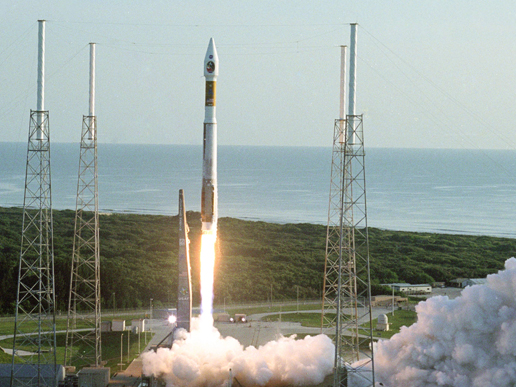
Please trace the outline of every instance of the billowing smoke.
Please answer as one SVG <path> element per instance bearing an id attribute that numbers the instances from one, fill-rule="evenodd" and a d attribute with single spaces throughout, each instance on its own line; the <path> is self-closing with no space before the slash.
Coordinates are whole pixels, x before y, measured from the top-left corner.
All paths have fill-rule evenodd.
<path id="1" fill-rule="evenodd" d="M 296 340 L 294 335 L 288 338 L 282 337 L 257 348 L 250 346 L 245 348 L 235 339 L 231 337 L 223 338 L 215 327 L 199 329 L 199 320 L 193 319 L 191 334 L 182 329 L 177 332 L 172 349 L 160 348 L 156 352 L 150 351 L 142 355 L 144 374 L 158 376 L 167 382 L 167 386 L 185 386 L 194 387 L 198 386 L 213 387 L 226 386 L 231 374 L 245 387 L 259 386 L 301 386 L 321 383 L 327 375 L 332 372 L 334 357 L 334 344 L 326 335 L 308 336 L 301 340 Z"/>
<path id="2" fill-rule="evenodd" d="M 389 387 L 424 387 L 442 386 L 457 387 L 511 387 L 516 385 L 516 259 L 512 258 L 506 261 L 504 270 L 487 277 L 487 284 L 465 288 L 459 298 L 451 299 L 445 296 L 431 298 L 417 305 L 418 321 L 410 327 L 405 327 L 390 340 L 378 343 L 375 358 L 376 382 Z"/>

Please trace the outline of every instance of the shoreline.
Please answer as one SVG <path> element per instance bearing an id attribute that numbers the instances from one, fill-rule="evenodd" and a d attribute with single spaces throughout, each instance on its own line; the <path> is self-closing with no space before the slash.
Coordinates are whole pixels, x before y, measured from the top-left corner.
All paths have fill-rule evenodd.
<path id="1" fill-rule="evenodd" d="M 516 152 L 485 151 L 490 158 L 482 158 L 478 152 L 463 150 L 415 150 L 383 148 L 371 149 L 367 156 L 367 213 L 369 226 L 387 230 L 516 238 L 516 229 L 512 221 L 516 216 L 514 201 L 516 185 L 512 177 L 516 172 Z M 264 147 L 221 147 L 219 162 L 219 214 L 239 219 L 283 224 L 294 223 L 327 224 L 331 165 L 331 153 L 319 147 Z M 136 145 L 118 146 L 104 145 L 99 152 L 99 203 L 101 212 L 174 216 L 177 212 L 177 192 L 180 187 L 184 190 L 187 209 L 200 211 L 201 150 L 191 146 L 158 145 L 154 146 Z M 77 174 L 77 150 L 75 144 L 57 143 L 52 156 L 52 207 L 57 210 L 75 209 Z M 12 145 L 3 145 L 4 164 L 0 196 L 4 206 L 22 206 L 26 157 L 26 150 L 16 151 Z M 495 165 L 504 165 L 504 170 L 495 169 Z"/>
<path id="2" fill-rule="evenodd" d="M 464 230 L 442 229 L 429 230 L 399 229 L 380 227 L 372 225 L 368 225 L 368 229 L 377 229 L 382 231 L 406 233 L 443 235 L 450 235 L 478 237 L 484 237 L 510 239 L 512 240 L 516 239 L 516 232 L 509 232 L 502 234 L 496 234 L 482 233 Z M 178 216 L 178 214 L 174 214 L 155 211 L 155 212 L 140 210 L 126 210 L 104 209 L 99 209 L 99 215 L 106 216 L 117 214 L 130 215 L 159 216 L 172 217 Z M 260 218 L 254 218 L 250 217 L 246 218 L 235 216 L 220 216 L 219 219 L 223 219 L 225 218 L 251 222 L 261 222 L 280 225 L 299 224 L 309 224 L 317 226 L 322 226 L 326 227 L 326 223 L 302 222 L 295 222 L 277 221 Z M 75 209 L 65 208 L 52 208 L 53 211 L 75 211 Z M 14 208 L 22 210 L 23 206 L 8 206 L 0 205 L 0 208 Z M 186 211 L 190 213 L 199 213 L 199 219 L 200 217 L 200 211 L 188 210 Z"/>

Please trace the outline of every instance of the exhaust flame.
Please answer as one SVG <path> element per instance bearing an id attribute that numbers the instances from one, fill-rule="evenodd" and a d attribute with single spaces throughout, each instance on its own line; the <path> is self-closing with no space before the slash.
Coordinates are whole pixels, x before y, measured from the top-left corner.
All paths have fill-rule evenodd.
<path id="1" fill-rule="evenodd" d="M 221 387 L 232 383 L 234 378 L 246 386 L 252 387 L 265 386 L 269 387 L 314 385 L 320 383 L 333 371 L 333 361 L 334 345 L 327 335 L 309 336 L 297 341 L 295 335 L 288 338 L 281 336 L 277 339 L 257 348 L 253 346 L 245 348 L 235 339 L 229 336 L 224 338 L 213 325 L 213 296 L 216 231 L 203 231 L 201 238 L 201 314 L 199 319 L 192 319 L 191 333 L 181 328 L 175 332 L 172 348 L 158 348 L 156 352 L 150 351 L 142 354 L 142 370 L 144 375 L 153 375 L 165 381 L 167 387 Z"/>
<path id="2" fill-rule="evenodd" d="M 213 325 L 213 319 L 212 315 L 213 309 L 213 294 L 214 278 L 215 256 L 215 250 L 216 232 L 203 232 L 201 239 L 201 317 L 201 326 L 209 328 Z"/>

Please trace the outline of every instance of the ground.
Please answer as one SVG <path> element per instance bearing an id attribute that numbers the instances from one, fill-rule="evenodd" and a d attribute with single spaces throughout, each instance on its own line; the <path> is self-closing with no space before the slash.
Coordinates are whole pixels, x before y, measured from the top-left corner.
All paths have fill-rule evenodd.
<path id="1" fill-rule="evenodd" d="M 317 335 L 321 333 L 321 328 L 309 327 L 304 327 L 299 323 L 274 321 L 274 322 L 259 321 L 270 314 L 278 315 L 278 311 L 271 313 L 263 313 L 248 316 L 249 322 L 236 324 L 234 323 L 215 323 L 215 326 L 224 337 L 229 336 L 233 337 L 239 341 L 245 347 L 252 345 L 257 346 L 263 345 L 273 340 L 277 339 L 280 334 L 284 336 L 289 336 L 293 334 L 306 335 Z M 115 387 L 119 387 L 133 385 L 141 375 L 142 362 L 139 358 L 132 362 L 130 366 L 125 370 L 115 375 L 112 379 L 110 386 Z M 152 346 L 158 344 L 170 331 L 171 327 L 167 321 L 155 319 L 149 321 L 148 326 L 155 334 L 146 349 L 147 350 Z M 462 289 L 456 288 L 435 288 L 432 293 L 421 297 L 422 300 L 434 296 L 447 296 L 451 298 L 455 298 L 460 295 Z M 379 315 L 390 311 L 390 308 L 373 308 L 373 319 L 376 319 Z M 330 386 L 334 383 L 331 374 L 324 382 L 316 387 L 323 387 Z M 311 310 L 306 311 L 300 311 L 300 313 L 313 313 L 318 311 Z M 297 313 L 295 312 L 283 312 L 286 313 Z"/>

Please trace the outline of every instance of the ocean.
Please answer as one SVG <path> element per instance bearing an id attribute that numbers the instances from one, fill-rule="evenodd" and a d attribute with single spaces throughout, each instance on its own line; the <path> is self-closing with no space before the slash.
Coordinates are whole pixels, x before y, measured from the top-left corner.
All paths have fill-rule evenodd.
<path id="1" fill-rule="evenodd" d="M 367 209 L 369 226 L 393 230 L 516 237 L 516 150 L 467 150 L 366 148 Z M 219 216 L 282 223 L 327 224 L 330 180 L 331 148 L 311 147 L 278 147 L 218 146 Z M 184 189 L 187 210 L 200 211 L 202 147 L 183 145 L 140 145 L 98 144 L 99 206 L 101 212 L 117 212 L 174 215 L 178 213 L 178 189 Z M 51 144 L 52 204 L 54 209 L 75 209 L 78 167 L 79 144 Z M 23 206 L 26 153 L 26 143 L 0 143 L 0 207 Z"/>

